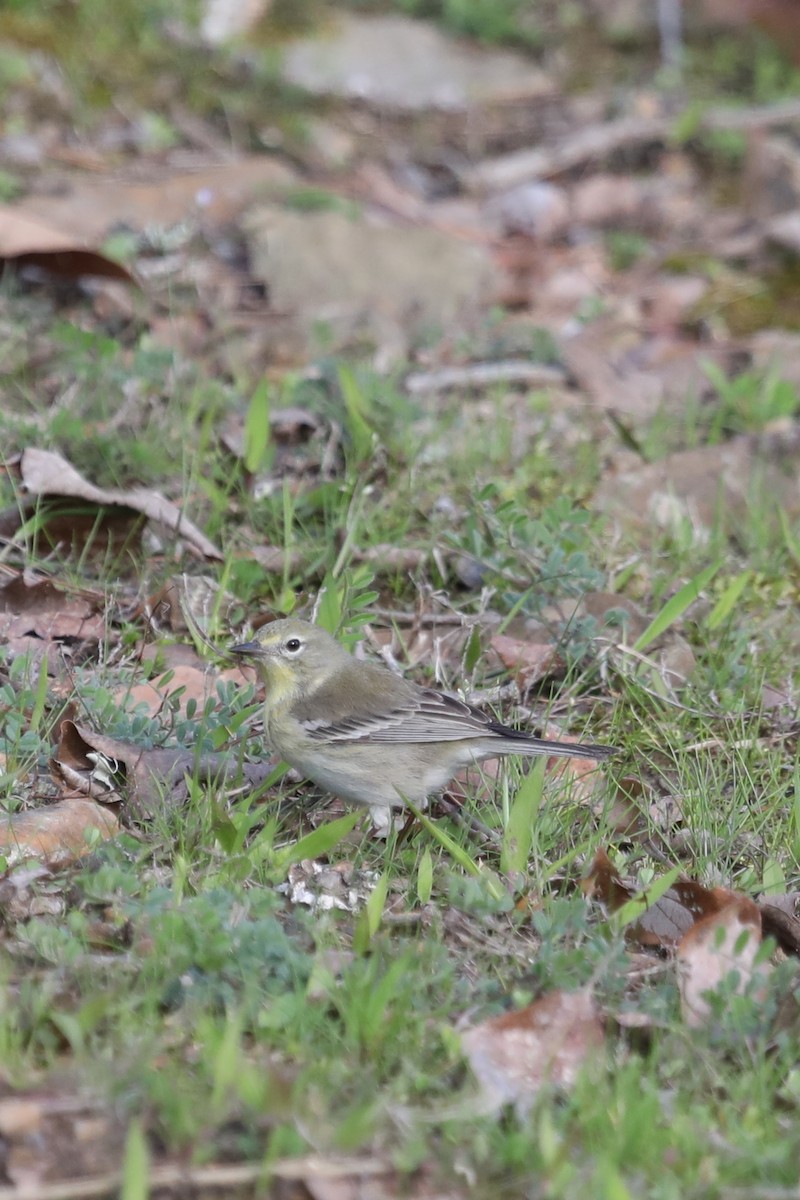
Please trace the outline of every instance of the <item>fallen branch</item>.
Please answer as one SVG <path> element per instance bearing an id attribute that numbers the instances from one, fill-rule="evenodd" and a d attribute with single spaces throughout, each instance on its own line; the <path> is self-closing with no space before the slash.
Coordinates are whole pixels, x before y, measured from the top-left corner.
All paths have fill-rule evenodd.
<path id="1" fill-rule="evenodd" d="M 566 372 L 559 367 L 527 362 L 521 359 L 502 362 L 477 363 L 425 372 L 417 372 L 408 376 L 405 381 L 406 390 L 413 395 L 434 394 L 461 388 L 482 389 L 495 384 L 519 384 L 534 388 L 562 385 L 566 382 Z"/>
<path id="2" fill-rule="evenodd" d="M 176 1163 L 152 1167 L 148 1179 L 150 1193 L 163 1189 L 209 1189 L 230 1196 L 233 1188 L 240 1188 L 269 1178 L 289 1181 L 318 1178 L 322 1180 L 362 1181 L 371 1178 L 392 1176 L 391 1166 L 373 1159 L 325 1160 L 320 1155 L 306 1158 L 279 1160 L 267 1166 L 262 1162 L 230 1164 L 222 1163 L 194 1167 Z M 116 1171 L 96 1176 L 41 1183 L 23 1187 L 0 1187 L 0 1200 L 83 1200 L 118 1196 L 123 1180 L 122 1172 Z"/>
<path id="3" fill-rule="evenodd" d="M 462 172 L 460 178 L 466 189 L 479 194 L 504 190 L 537 179 L 547 178 L 579 169 L 623 150 L 640 149 L 670 140 L 677 124 L 674 117 L 659 116 L 651 118 L 627 117 L 582 128 L 551 145 L 518 151 L 486 160 Z M 800 99 L 793 98 L 776 104 L 743 108 L 711 108 L 697 117 L 697 132 L 720 131 L 747 132 L 800 122 Z"/>

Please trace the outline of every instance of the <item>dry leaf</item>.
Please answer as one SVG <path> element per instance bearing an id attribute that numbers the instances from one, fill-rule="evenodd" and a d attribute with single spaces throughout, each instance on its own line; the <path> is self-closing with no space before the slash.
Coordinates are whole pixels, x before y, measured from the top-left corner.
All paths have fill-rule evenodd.
<path id="1" fill-rule="evenodd" d="M 201 32 L 205 41 L 212 45 L 218 45 L 235 38 L 240 38 L 249 32 L 269 9 L 271 0 L 204 0 L 202 7 Z"/>
<path id="2" fill-rule="evenodd" d="M 164 628 L 176 633 L 192 632 L 188 621 L 205 633 L 212 618 L 228 628 L 231 623 L 230 612 L 238 602 L 228 593 L 221 592 L 218 582 L 209 575 L 182 575 L 169 577 L 135 612 L 135 617 L 144 616 L 157 631 Z"/>
<path id="3" fill-rule="evenodd" d="M 32 857 L 53 866 L 63 866 L 77 860 L 92 849 L 98 837 L 102 840 L 115 836 L 119 830 L 119 823 L 113 813 L 91 801 L 71 798 L 45 808 L 12 813 L 0 822 L 0 853 L 10 866 Z"/>
<path id="4" fill-rule="evenodd" d="M 67 234 L 40 220 L 26 215 L 18 208 L 0 205 L 0 261 L 13 263 L 20 267 L 38 267 L 54 275 L 71 278 L 86 276 L 100 276 L 130 283 L 135 282 L 130 272 L 122 265 L 110 259 L 98 251 L 81 244 L 74 236 Z"/>
<path id="5" fill-rule="evenodd" d="M 251 790 L 259 787 L 273 770 L 276 760 L 271 758 L 256 764 L 240 764 L 231 753 L 209 753 L 198 756 L 193 749 L 175 748 L 148 749 L 96 733 L 70 720 L 62 720 L 59 729 L 60 740 L 50 764 L 55 780 L 63 786 L 106 801 L 123 799 L 122 820 L 146 821 L 165 809 L 180 807 L 188 799 L 187 776 L 211 785 L 225 779 L 235 786 L 245 783 Z M 111 777 L 116 787 L 111 792 L 107 785 Z"/>
<path id="6" fill-rule="evenodd" d="M 505 668 L 511 672 L 523 693 L 535 683 L 550 676 L 563 668 L 564 663 L 554 643 L 538 643 L 520 639 L 501 634 L 494 634 L 490 641 L 491 648 L 497 653 Z"/>
<path id="7" fill-rule="evenodd" d="M 633 776 L 627 776 L 617 782 L 611 807 L 605 813 L 605 820 L 614 837 L 623 840 L 643 839 L 648 835 L 648 825 L 646 817 L 637 800 L 644 795 L 644 787 L 641 780 Z"/>
<path id="8" fill-rule="evenodd" d="M 568 788 L 572 801 L 593 806 L 601 802 L 607 787 L 607 776 L 599 769 L 602 761 L 591 758 L 567 758 L 552 756 L 547 758 L 546 770 L 547 778 L 555 784 Z M 565 743 L 579 743 L 583 740 L 546 728 L 543 736 Z"/>
<path id="9" fill-rule="evenodd" d="M 30 859 L 8 869 L 0 880 L 0 909 L 6 927 L 18 922 L 26 922 L 36 916 L 62 916 L 66 910 L 67 904 L 63 882 L 54 878 L 49 867 L 37 861 Z"/>
<path id="10" fill-rule="evenodd" d="M 88 481 L 66 460 L 60 454 L 35 448 L 24 450 L 15 463 L 23 487 L 30 496 L 65 497 L 81 499 L 100 506 L 132 510 L 177 534 L 195 551 L 208 558 L 221 560 L 223 556 L 217 547 L 190 521 L 185 517 L 177 506 L 154 490 L 142 488 L 130 489 L 105 489 L 97 487 Z"/>
<path id="11" fill-rule="evenodd" d="M 521 1117 L 529 1111 L 542 1087 L 548 1084 L 567 1089 L 573 1086 L 582 1067 L 600 1052 L 604 1044 L 604 1030 L 591 991 L 584 989 L 576 992 L 551 991 L 526 1008 L 487 1021 L 467 1031 L 462 1038 L 464 1050 L 475 1075 L 488 1111 L 495 1111 L 510 1102 Z"/>
<path id="12" fill-rule="evenodd" d="M 378 877 L 376 873 L 368 871 L 356 871 L 352 863 L 342 862 L 333 864 L 323 863 L 316 860 L 304 860 L 289 867 L 286 882 L 278 886 L 277 890 L 288 898 L 291 903 L 308 907 L 315 911 L 323 912 L 334 909 L 354 913 L 360 908 L 373 890 Z"/>
<path id="13" fill-rule="evenodd" d="M 634 894 L 633 889 L 624 884 L 620 875 L 604 848 L 599 848 L 587 873 L 580 883 L 581 890 L 587 898 L 597 900 L 610 913 L 616 912 L 628 902 Z"/>
<path id="14" fill-rule="evenodd" d="M 313 1154 L 302 1157 L 277 1161 L 271 1168 L 271 1175 L 279 1186 L 276 1195 L 287 1200 L 358 1200 L 395 1200 L 398 1194 L 397 1174 L 390 1164 L 377 1158 L 337 1157 Z"/>
<path id="15" fill-rule="evenodd" d="M 27 538 L 31 558 L 42 558 L 55 548 L 61 557 L 87 555 L 107 561 L 121 562 L 138 551 L 146 521 L 142 514 L 127 508 L 116 507 L 99 510 L 92 504 L 80 505 L 59 503 L 58 498 L 44 502 L 18 497 L 16 503 L 0 512 L 0 537 L 12 541 L 16 539 L 22 525 L 31 518 L 35 518 Z"/>
<path id="16" fill-rule="evenodd" d="M 36 1087 L 18 1091 L 6 1084 L 0 1107 L 0 1132 L 3 1142 L 3 1185 L 0 1194 L 31 1197 L 97 1195 L 117 1194 L 119 1165 L 123 1157 L 126 1123 L 113 1107 L 103 1103 L 87 1085 L 86 1094 L 71 1081 L 51 1076 Z M 107 1187 L 97 1190 L 98 1179 L 107 1181 Z"/>
<path id="17" fill-rule="evenodd" d="M 242 686 L 247 686 L 248 680 L 239 668 L 231 668 L 220 672 L 208 667 L 185 664 L 170 667 L 164 674 L 126 689 L 117 694 L 117 698 L 130 708 L 144 705 L 149 716 L 156 716 L 162 709 L 170 696 L 180 691 L 179 710 L 185 714 L 187 705 L 193 699 L 196 703 L 198 712 L 202 712 L 207 700 L 216 696 L 217 683 L 221 680 L 231 680 Z"/>
<path id="18" fill-rule="evenodd" d="M 736 897 L 720 910 L 701 919 L 682 938 L 677 950 L 678 977 L 685 1020 L 689 1026 L 695 1028 L 706 1024 L 714 1015 L 714 1005 L 709 995 L 728 980 L 737 994 L 744 994 L 753 980 L 760 981 L 758 992 L 762 994 L 771 966 L 767 962 L 757 963 L 756 959 L 761 943 L 762 926 L 759 907 L 746 897 Z"/>
<path id="19" fill-rule="evenodd" d="M 109 177 L 88 176 L 73 172 L 65 189 L 45 194 L 43 189 L 28 198 L 26 209 L 35 214 L 35 219 L 71 231 L 74 244 L 98 242 L 114 227 L 125 227 L 136 231 L 199 224 L 208 229 L 235 223 L 236 219 L 253 201 L 295 186 L 297 174 L 275 156 L 262 154 L 230 158 L 231 146 L 225 141 L 226 162 L 203 165 L 200 169 L 178 170 L 170 166 L 149 173 L 147 182 L 132 182 L 116 175 Z M 173 310 L 169 320 L 174 321 L 179 314 Z"/>
<path id="20" fill-rule="evenodd" d="M 739 898 L 726 888 L 708 889 L 695 881 L 684 879 L 678 880 L 635 921 L 625 931 L 626 939 L 644 947 L 663 949 L 675 946 L 698 921 L 717 912 Z M 636 894 L 633 888 L 625 884 L 605 851 L 600 849 L 581 885 L 584 894 L 601 902 L 610 913 L 616 912 Z"/>
<path id="21" fill-rule="evenodd" d="M 412 547 L 391 545 L 380 543 L 367 548 L 354 550 L 353 561 L 367 563 L 375 567 L 377 571 L 407 572 L 411 573 L 419 570 L 428 560 L 428 555 L 426 551 Z"/>
<path id="22" fill-rule="evenodd" d="M 50 579 L 37 577 L 32 572 L 26 572 L 9 580 L 0 590 L 0 640 L 8 646 L 12 658 L 29 653 L 36 664 L 46 657 L 49 674 L 56 676 L 64 658 L 79 659 L 96 648 L 107 632 L 103 608 L 103 597 L 87 591 L 63 591 Z"/>
<path id="23" fill-rule="evenodd" d="M 763 935 L 773 937 L 782 951 L 787 954 L 800 957 L 800 921 L 796 914 L 798 892 L 787 895 L 771 895 L 762 899 L 759 903 Z"/>

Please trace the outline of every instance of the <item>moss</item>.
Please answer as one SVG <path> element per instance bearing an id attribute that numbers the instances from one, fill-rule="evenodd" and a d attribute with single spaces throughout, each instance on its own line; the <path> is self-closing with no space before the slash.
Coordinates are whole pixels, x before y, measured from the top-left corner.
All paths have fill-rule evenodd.
<path id="1" fill-rule="evenodd" d="M 707 292 L 690 313 L 688 323 L 723 321 L 731 335 L 738 337 L 747 336 L 767 328 L 779 328 L 791 331 L 800 331 L 800 260 L 781 264 L 777 269 L 759 277 L 740 274 L 728 271 L 716 278 Z"/>

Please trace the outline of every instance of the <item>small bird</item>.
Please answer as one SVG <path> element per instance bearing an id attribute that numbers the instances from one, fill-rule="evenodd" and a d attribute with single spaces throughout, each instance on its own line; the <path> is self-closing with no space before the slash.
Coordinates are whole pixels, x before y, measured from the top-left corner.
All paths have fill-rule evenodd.
<path id="1" fill-rule="evenodd" d="M 342 799 L 370 807 L 376 829 L 386 832 L 391 826 L 391 808 L 402 808 L 405 799 L 423 808 L 429 795 L 444 787 L 459 769 L 498 755 L 548 755 L 603 760 L 616 752 L 614 746 L 548 741 L 507 726 L 455 696 L 405 680 L 381 665 L 359 661 L 323 629 L 301 619 L 287 618 L 264 625 L 251 640 L 231 647 L 231 653 L 251 657 L 267 689 L 264 713 L 266 737 L 274 750 L 298 772 Z"/>

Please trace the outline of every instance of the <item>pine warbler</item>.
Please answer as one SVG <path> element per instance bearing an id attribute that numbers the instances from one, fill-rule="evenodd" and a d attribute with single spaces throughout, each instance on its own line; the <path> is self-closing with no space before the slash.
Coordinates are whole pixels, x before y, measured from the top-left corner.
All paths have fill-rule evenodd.
<path id="1" fill-rule="evenodd" d="M 263 626 L 252 640 L 232 647 L 230 652 L 252 657 L 258 673 L 266 685 L 265 730 L 270 746 L 297 771 L 340 798 L 370 807 L 376 827 L 385 830 L 391 826 L 391 809 L 403 806 L 404 797 L 423 808 L 429 795 L 444 787 L 459 769 L 496 755 L 550 755 L 603 760 L 616 751 L 610 746 L 550 741 L 510 728 L 457 697 L 407 681 L 382 666 L 357 660 L 324 630 L 304 620 L 288 618 Z"/>

